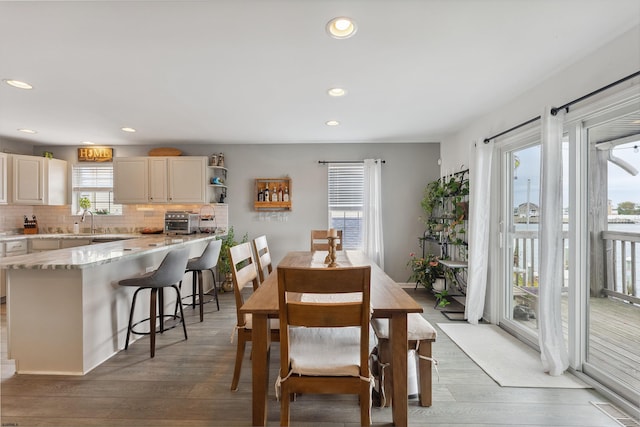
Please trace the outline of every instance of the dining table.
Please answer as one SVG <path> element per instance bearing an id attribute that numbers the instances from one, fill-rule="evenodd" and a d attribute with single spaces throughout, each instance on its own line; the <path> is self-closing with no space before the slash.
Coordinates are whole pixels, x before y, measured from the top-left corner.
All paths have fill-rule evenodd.
<path id="1" fill-rule="evenodd" d="M 420 313 L 424 310 L 409 294 L 361 251 L 353 250 L 337 251 L 336 258 L 337 266 L 371 266 L 370 301 L 373 317 L 389 319 L 389 337 L 391 354 L 393 392 L 392 397 L 392 414 L 393 424 L 397 426 L 408 426 L 407 364 L 408 365 L 407 317 L 408 313 Z M 267 404 L 269 384 L 270 336 L 268 328 L 270 318 L 277 318 L 279 313 L 277 268 L 273 271 L 245 302 L 239 311 L 252 316 L 252 421 L 254 426 L 265 426 L 267 419 Z M 287 253 L 278 266 L 291 267 L 331 268 L 324 263 L 327 251 L 297 251 Z"/>

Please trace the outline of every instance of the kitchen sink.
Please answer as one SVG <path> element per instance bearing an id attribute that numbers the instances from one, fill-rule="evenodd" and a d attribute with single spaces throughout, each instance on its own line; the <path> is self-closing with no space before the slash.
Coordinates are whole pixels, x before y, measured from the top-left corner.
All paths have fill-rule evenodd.
<path id="1" fill-rule="evenodd" d="M 112 242 L 126 240 L 132 239 L 134 237 L 94 237 L 91 242 L 91 244 L 107 243 Z"/>

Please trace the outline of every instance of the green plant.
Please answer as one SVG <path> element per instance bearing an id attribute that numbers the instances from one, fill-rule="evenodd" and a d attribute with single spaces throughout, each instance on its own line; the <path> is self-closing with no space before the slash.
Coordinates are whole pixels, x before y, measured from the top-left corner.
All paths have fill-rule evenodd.
<path id="1" fill-rule="evenodd" d="M 91 202 L 89 198 L 87 197 L 81 197 L 79 200 L 79 205 L 81 209 L 86 210 L 90 208 L 91 206 Z"/>
<path id="2" fill-rule="evenodd" d="M 450 302 L 447 297 L 449 296 L 448 291 L 445 289 L 441 291 L 434 294 L 436 298 L 437 307 L 443 308 L 450 304 Z"/>
<path id="3" fill-rule="evenodd" d="M 222 239 L 221 251 L 219 260 L 218 265 L 218 270 L 221 276 L 225 276 L 231 272 L 231 268 L 229 252 L 229 248 L 233 247 L 240 243 L 244 243 L 248 241 L 248 236 L 247 232 L 243 237 L 241 242 L 236 241 L 235 236 L 234 229 L 232 225 L 228 230 L 226 235 Z"/>
<path id="4" fill-rule="evenodd" d="M 411 268 L 412 274 L 408 280 L 410 281 L 414 280 L 417 282 L 430 289 L 433 289 L 433 284 L 437 278 L 443 277 L 443 270 L 442 266 L 439 262 L 437 256 L 431 254 L 424 258 L 416 257 L 414 253 L 410 253 L 411 258 L 406 264 Z"/>

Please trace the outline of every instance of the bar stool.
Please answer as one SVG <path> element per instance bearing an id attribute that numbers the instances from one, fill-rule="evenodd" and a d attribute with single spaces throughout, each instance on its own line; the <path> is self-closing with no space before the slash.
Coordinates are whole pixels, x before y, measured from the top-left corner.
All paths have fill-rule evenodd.
<path id="1" fill-rule="evenodd" d="M 120 286 L 138 287 L 133 296 L 127 331 L 125 350 L 128 349 L 130 334 L 150 335 L 150 357 L 154 358 L 155 353 L 156 318 L 160 319 L 160 333 L 164 332 L 164 318 L 180 319 L 182 324 L 185 338 L 187 340 L 187 333 L 184 318 L 180 290 L 176 284 L 182 279 L 187 264 L 189 252 L 189 248 L 181 248 L 169 251 L 156 271 L 146 273 L 140 276 L 119 281 Z M 138 292 L 147 289 L 151 289 L 150 300 L 149 317 L 132 324 L 136 300 Z M 175 315 L 164 315 L 164 304 L 163 291 L 165 287 L 173 287 L 176 291 L 180 309 L 180 316 Z M 150 332 L 143 332 L 135 331 L 134 327 L 148 320 Z M 159 315 L 156 317 L 156 300 L 158 300 L 158 307 Z M 162 290 L 158 295 L 158 289 Z"/>
<path id="2" fill-rule="evenodd" d="M 200 322 L 203 322 L 203 304 L 213 301 L 213 298 L 204 302 L 203 279 L 202 271 L 207 270 L 211 272 L 213 283 L 213 295 L 219 312 L 220 309 L 217 290 L 217 286 L 214 269 L 217 265 L 219 258 L 222 244 L 222 240 L 211 240 L 200 257 L 189 259 L 186 268 L 186 272 L 192 272 L 192 285 L 191 306 L 195 310 L 196 302 L 196 283 L 198 286 L 198 301 L 200 312 Z M 179 288 L 181 290 L 182 281 L 180 281 Z M 174 314 L 177 314 L 177 305 Z M 188 295 L 185 299 L 190 297 Z"/>

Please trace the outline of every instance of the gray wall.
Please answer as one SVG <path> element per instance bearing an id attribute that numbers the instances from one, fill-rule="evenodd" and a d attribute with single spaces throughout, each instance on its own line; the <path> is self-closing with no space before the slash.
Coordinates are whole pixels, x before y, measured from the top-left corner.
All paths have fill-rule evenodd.
<path id="1" fill-rule="evenodd" d="M 313 228 L 327 228 L 327 167 L 318 164 L 318 160 L 361 160 L 367 158 L 380 158 L 386 161 L 382 168 L 384 205 L 383 210 L 385 253 L 385 270 L 396 281 L 405 283 L 410 274 L 406 266 L 409 253 L 419 251 L 417 236 L 422 235 L 424 227 L 419 218 L 422 214 L 420 203 L 425 185 L 430 181 L 438 178 L 439 169 L 437 163 L 440 153 L 440 144 L 399 143 L 395 144 L 268 144 L 234 145 L 217 144 L 205 145 L 188 144 L 179 146 L 185 155 L 207 155 L 220 152 L 225 153 L 225 165 L 229 170 L 227 184 L 229 188 L 228 198 L 230 222 L 239 238 L 247 232 L 250 239 L 262 234 L 267 236 L 274 260 L 277 264 L 288 250 L 309 250 L 309 230 Z M 254 178 L 282 177 L 287 175 L 292 178 L 292 210 L 286 222 L 265 221 L 253 210 Z M 55 157 L 76 163 L 78 147 L 41 146 L 33 148 L 33 154 L 38 155 L 45 149 L 53 152 Z M 145 156 L 153 146 L 126 147 L 114 146 L 114 156 Z"/>

